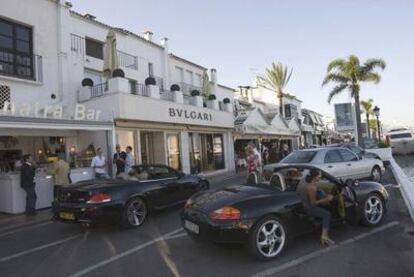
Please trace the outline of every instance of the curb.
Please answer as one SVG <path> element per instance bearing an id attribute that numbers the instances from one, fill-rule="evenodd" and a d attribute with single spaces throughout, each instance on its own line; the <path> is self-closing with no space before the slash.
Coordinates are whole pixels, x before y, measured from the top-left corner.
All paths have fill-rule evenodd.
<path id="1" fill-rule="evenodd" d="M 391 169 L 394 176 L 400 187 L 400 190 L 403 197 L 405 203 L 410 214 L 412 220 L 414 223 L 414 185 L 393 158 L 390 161 Z"/>

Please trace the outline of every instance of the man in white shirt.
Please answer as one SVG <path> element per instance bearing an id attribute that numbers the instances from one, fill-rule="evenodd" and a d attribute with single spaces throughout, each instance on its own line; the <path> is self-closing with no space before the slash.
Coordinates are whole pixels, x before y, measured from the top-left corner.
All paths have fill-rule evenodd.
<path id="1" fill-rule="evenodd" d="M 93 167 L 95 171 L 95 177 L 98 178 L 106 178 L 107 176 L 105 169 L 106 165 L 106 160 L 104 156 L 102 154 L 102 149 L 100 148 L 98 148 L 96 152 L 97 154 L 92 160 L 91 165 L 92 169 Z"/>
<path id="2" fill-rule="evenodd" d="M 131 146 L 127 146 L 126 149 L 125 170 L 126 174 L 127 173 L 131 170 L 133 165 L 135 165 L 135 163 L 134 159 L 132 155 L 132 148 Z"/>

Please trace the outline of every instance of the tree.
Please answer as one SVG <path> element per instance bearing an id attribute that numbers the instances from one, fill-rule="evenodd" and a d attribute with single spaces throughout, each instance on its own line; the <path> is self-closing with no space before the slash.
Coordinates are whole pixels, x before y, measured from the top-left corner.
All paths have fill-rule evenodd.
<path id="1" fill-rule="evenodd" d="M 368 59 L 362 66 L 358 57 L 352 54 L 347 60 L 343 59 L 334 59 L 328 66 L 326 75 L 322 83 L 322 87 L 329 83 L 336 83 L 336 85 L 329 94 L 328 99 L 328 104 L 336 96 L 346 90 L 350 92 L 351 97 L 354 98 L 356 104 L 355 109 L 357 128 L 358 143 L 362 147 L 364 146 L 361 129 L 361 112 L 359 103 L 360 101 L 360 87 L 363 82 L 371 82 L 378 84 L 382 77 L 375 71 L 378 67 L 383 70 L 386 66 L 385 61 L 381 59 Z"/>
<path id="2" fill-rule="evenodd" d="M 293 69 L 289 70 L 287 66 L 285 66 L 281 63 L 276 64 L 272 63 L 271 67 L 265 69 L 265 75 L 257 77 L 258 84 L 268 88 L 275 91 L 277 95 L 279 102 L 279 112 L 282 117 L 284 116 L 283 107 L 284 109 L 283 102 L 283 97 L 284 93 L 283 91 L 289 81 L 292 74 Z"/>
<path id="3" fill-rule="evenodd" d="M 373 99 L 369 99 L 366 101 L 362 100 L 360 103 L 362 108 L 362 110 L 366 115 L 367 128 L 368 136 L 369 140 L 371 138 L 370 127 L 369 125 L 370 115 L 372 115 L 374 114 L 373 109 Z"/>

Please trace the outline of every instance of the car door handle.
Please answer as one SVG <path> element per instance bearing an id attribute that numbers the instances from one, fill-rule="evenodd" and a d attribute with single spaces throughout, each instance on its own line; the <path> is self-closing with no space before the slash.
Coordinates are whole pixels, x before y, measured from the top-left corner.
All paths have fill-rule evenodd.
<path id="1" fill-rule="evenodd" d="M 349 163 L 348 165 L 347 163 L 347 166 L 351 166 L 353 165 Z"/>
<path id="2" fill-rule="evenodd" d="M 333 166 L 331 165 L 329 165 L 328 168 L 333 168 Z"/>

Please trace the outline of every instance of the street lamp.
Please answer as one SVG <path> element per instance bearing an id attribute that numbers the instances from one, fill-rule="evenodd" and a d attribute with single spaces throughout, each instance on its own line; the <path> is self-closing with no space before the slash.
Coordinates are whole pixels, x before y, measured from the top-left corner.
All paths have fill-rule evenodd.
<path id="1" fill-rule="evenodd" d="M 380 121 L 379 123 L 380 108 L 377 106 L 375 106 L 373 110 L 377 120 L 377 124 L 378 136 L 378 140 L 380 143 Z"/>

